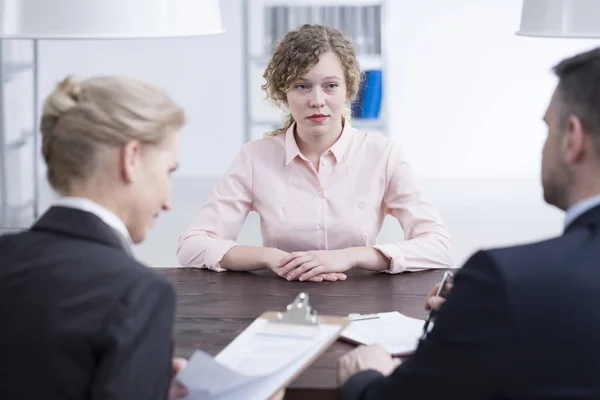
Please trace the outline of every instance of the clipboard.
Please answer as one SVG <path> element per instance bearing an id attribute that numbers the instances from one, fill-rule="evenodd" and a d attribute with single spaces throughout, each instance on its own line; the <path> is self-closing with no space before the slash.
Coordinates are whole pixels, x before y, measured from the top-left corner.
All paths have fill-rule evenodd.
<path id="1" fill-rule="evenodd" d="M 265 312 L 258 317 L 214 358 L 203 352 L 197 350 L 190 359 L 186 368 L 175 377 L 188 389 L 189 394 L 184 400 L 216 400 L 238 398 L 249 400 L 266 400 L 290 384 L 328 348 L 338 339 L 351 320 L 347 317 L 327 316 L 318 316 L 309 304 L 308 294 L 300 293 L 284 312 L 270 311 Z"/>

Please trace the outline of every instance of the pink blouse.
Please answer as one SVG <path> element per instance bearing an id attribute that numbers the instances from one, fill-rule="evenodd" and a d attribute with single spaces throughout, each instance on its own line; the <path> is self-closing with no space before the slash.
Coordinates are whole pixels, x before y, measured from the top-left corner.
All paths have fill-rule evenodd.
<path id="1" fill-rule="evenodd" d="M 340 138 L 321 158 L 319 171 L 302 155 L 295 140 L 293 125 L 285 134 L 246 143 L 207 201 L 200 209 L 192 224 L 179 238 L 177 255 L 180 265 L 223 271 L 219 263 L 230 248 L 236 245 L 237 236 L 249 212 L 254 211 L 259 213 L 263 245 L 287 251 L 328 250 L 369 246 L 376 248 L 391 260 L 389 273 L 451 267 L 451 254 L 453 249 L 447 229 L 431 203 L 423 194 L 415 173 L 404 157 L 397 143 L 381 135 L 362 133 L 347 122 Z M 390 214 L 398 220 L 404 232 L 404 240 L 387 244 L 375 244 L 386 214 Z"/>

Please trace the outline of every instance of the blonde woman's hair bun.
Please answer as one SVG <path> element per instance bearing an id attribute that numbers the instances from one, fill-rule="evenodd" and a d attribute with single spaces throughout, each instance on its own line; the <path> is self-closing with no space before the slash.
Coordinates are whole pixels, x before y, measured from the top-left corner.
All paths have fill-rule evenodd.
<path id="1" fill-rule="evenodd" d="M 43 116 L 58 118 L 69 110 L 77 105 L 81 99 L 82 87 L 81 82 L 71 75 L 61 81 L 50 96 L 46 100 L 43 111 Z"/>
<path id="2" fill-rule="evenodd" d="M 64 92 L 76 102 L 78 102 L 80 94 L 81 94 L 82 86 L 81 82 L 74 77 L 73 75 L 69 75 L 58 84 L 58 89 Z"/>

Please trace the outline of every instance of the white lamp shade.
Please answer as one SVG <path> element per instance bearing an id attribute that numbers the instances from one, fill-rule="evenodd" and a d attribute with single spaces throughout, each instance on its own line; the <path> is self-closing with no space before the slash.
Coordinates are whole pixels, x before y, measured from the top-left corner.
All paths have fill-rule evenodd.
<path id="1" fill-rule="evenodd" d="M 219 0 L 0 0 L 0 38 L 53 39 L 121 39 L 183 37 L 224 33 L 221 23 Z"/>
<path id="2" fill-rule="evenodd" d="M 568 38 L 600 38 L 600 0 L 523 0 L 520 29 L 516 35 L 529 36 Z"/>

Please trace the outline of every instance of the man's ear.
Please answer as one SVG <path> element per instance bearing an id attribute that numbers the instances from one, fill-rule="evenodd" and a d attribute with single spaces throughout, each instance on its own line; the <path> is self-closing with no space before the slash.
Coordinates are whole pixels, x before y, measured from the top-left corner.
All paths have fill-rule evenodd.
<path id="1" fill-rule="evenodd" d="M 584 129 L 580 118 L 571 114 L 568 120 L 566 133 L 563 141 L 563 145 L 565 153 L 566 161 L 570 163 L 579 162 L 585 153 L 586 140 L 590 139 Z"/>
<path id="2" fill-rule="evenodd" d="M 129 184 L 134 183 L 139 173 L 140 165 L 141 163 L 142 147 L 139 141 L 130 141 L 120 149 L 119 160 L 121 176 L 124 181 Z"/>

